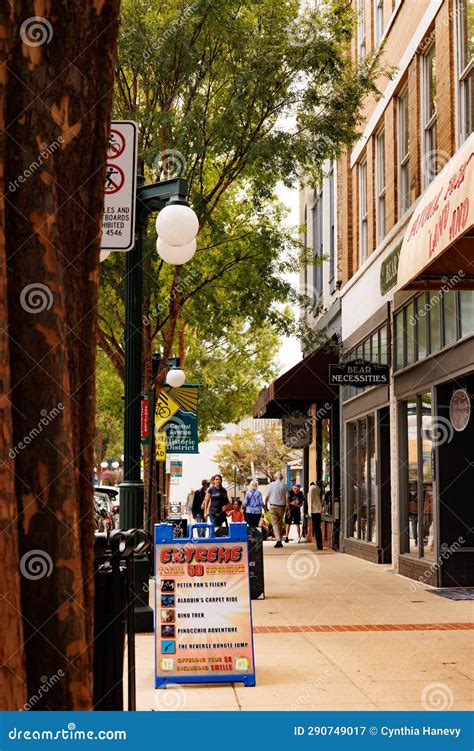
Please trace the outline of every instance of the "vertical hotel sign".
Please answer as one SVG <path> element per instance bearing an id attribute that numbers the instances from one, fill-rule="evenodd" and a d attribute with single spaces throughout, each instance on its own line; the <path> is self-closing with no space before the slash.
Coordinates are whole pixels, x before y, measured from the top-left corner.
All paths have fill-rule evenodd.
<path id="1" fill-rule="evenodd" d="M 164 688 L 169 683 L 243 682 L 247 686 L 255 685 L 247 532 L 246 524 L 231 524 L 229 537 L 214 537 L 212 527 L 208 527 L 210 536 L 193 538 L 193 526 L 188 538 L 173 539 L 172 524 L 155 525 L 155 612 L 156 688 Z"/>

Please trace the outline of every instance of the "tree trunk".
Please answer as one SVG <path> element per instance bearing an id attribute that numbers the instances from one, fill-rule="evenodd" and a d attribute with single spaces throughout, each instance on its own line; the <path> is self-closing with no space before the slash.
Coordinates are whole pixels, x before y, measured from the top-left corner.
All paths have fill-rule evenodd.
<path id="1" fill-rule="evenodd" d="M 0 641 L 0 710 L 14 710 L 23 706 L 27 698 L 23 640 L 23 625 L 20 609 L 20 579 L 18 549 L 17 506 L 15 495 L 13 460 L 9 454 L 13 445 L 13 427 L 9 354 L 7 295 L 7 278 L 5 273 L 0 273 L 0 497 L 0 558 L 2 562 L 2 585 L 0 591 L 0 618 L 2 637 Z M 0 7 L 0 99 L 0 165 L 4 164 L 5 150 L 7 146 L 5 100 L 9 78 L 5 62 L 8 58 L 11 35 L 8 10 Z M 2 169 L 0 195 L 0 268 L 6 268 L 5 225 L 5 188 Z"/>
<path id="2" fill-rule="evenodd" d="M 0 497 L 7 499 L 4 507 L 17 506 L 20 561 L 10 560 L 10 567 L 21 571 L 21 609 L 23 618 L 27 697 L 36 697 L 33 709 L 90 709 L 92 705 L 93 572 L 92 482 L 95 409 L 95 364 L 100 240 L 105 166 L 117 40 L 119 0 L 93 0 L 89 3 L 53 3 L 41 3 L 42 17 L 34 16 L 33 3 L 11 0 L 11 49 L 7 70 L 2 69 L 5 88 L 4 113 L 8 134 L 4 163 L 6 256 L 7 262 L 9 349 L 13 411 L 14 495 L 3 473 Z M 22 654 L 21 631 L 11 623 L 8 638 Z M 38 691 L 54 674 L 61 678 L 46 692 Z"/>

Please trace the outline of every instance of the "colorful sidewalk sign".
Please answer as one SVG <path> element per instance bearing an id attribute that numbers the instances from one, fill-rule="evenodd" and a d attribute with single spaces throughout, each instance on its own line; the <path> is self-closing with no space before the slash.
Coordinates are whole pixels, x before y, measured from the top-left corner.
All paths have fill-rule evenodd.
<path id="1" fill-rule="evenodd" d="M 215 537 L 213 526 L 204 524 L 190 525 L 188 538 L 174 539 L 172 524 L 155 525 L 155 688 L 164 688 L 168 684 L 185 683 L 242 682 L 247 686 L 255 686 L 255 671 L 250 591 L 247 528 L 246 523 L 230 525 L 229 537 Z M 197 537 L 199 529 L 205 529 L 209 536 Z"/>
<path id="2" fill-rule="evenodd" d="M 137 124 L 132 121 L 112 121 L 108 146 L 104 190 L 104 209 L 101 246 L 101 250 L 128 251 L 133 247 L 135 239 L 135 208 L 137 164 Z"/>

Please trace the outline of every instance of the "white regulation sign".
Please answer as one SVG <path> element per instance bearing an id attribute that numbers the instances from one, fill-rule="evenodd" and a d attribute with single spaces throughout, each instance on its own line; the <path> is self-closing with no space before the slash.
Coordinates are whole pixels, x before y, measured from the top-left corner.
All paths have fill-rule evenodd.
<path id="1" fill-rule="evenodd" d="M 137 160 L 137 123 L 130 121 L 112 121 L 108 145 L 104 192 L 104 210 L 101 250 L 127 251 L 134 246 L 135 221 L 135 207 Z"/>

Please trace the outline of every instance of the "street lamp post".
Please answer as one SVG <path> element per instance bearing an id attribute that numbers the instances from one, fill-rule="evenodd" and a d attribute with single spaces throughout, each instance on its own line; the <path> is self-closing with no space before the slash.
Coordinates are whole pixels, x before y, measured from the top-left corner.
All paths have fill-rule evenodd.
<path id="1" fill-rule="evenodd" d="M 157 226 L 164 253 L 168 254 L 166 261 L 177 264 L 185 263 L 195 252 L 195 236 L 197 232 L 197 217 L 187 203 L 187 185 L 185 180 L 179 178 L 150 185 L 144 185 L 144 177 L 138 176 L 136 202 L 136 234 L 134 247 L 126 254 L 125 307 L 125 384 L 124 407 L 124 474 L 120 489 L 120 525 L 122 529 L 144 528 L 144 486 L 141 476 L 141 411 L 142 389 L 142 310 L 143 278 L 142 273 L 143 239 L 149 217 L 152 212 L 159 212 Z M 148 594 L 148 576 L 149 566 L 146 558 L 137 558 L 135 565 L 135 626 L 137 631 L 153 632 L 153 612 L 149 605 Z M 188 246 L 194 243 L 194 249 Z M 157 245 L 158 252 L 163 256 Z"/>

